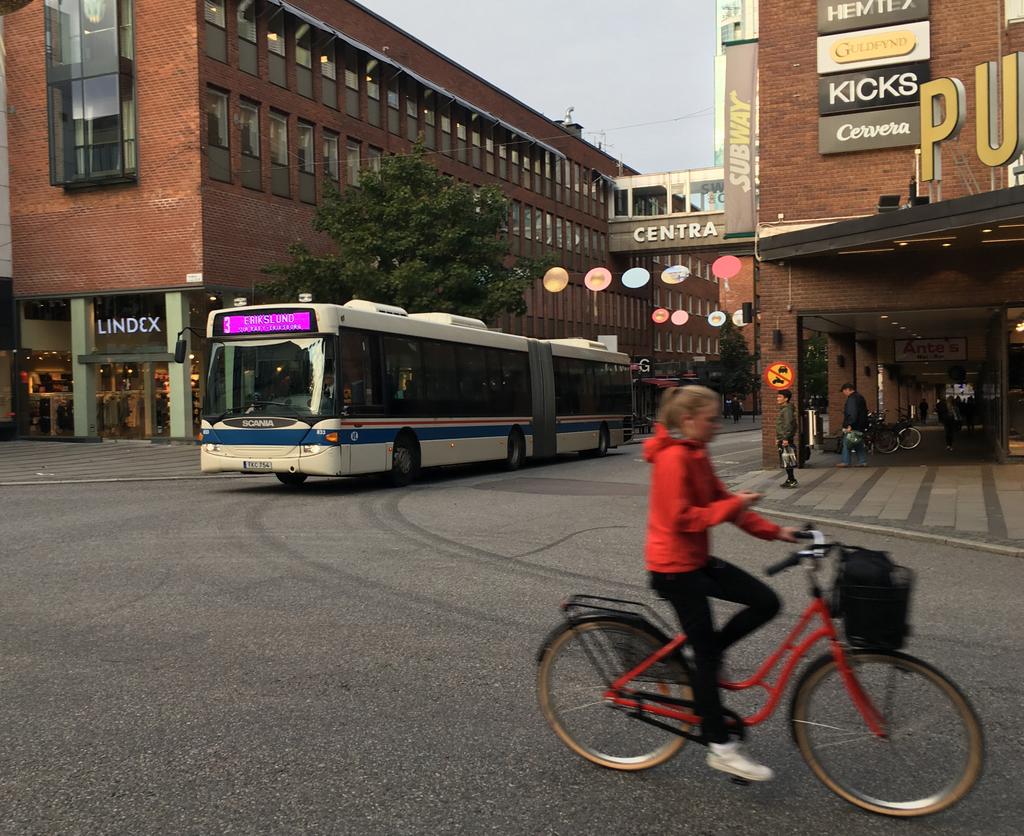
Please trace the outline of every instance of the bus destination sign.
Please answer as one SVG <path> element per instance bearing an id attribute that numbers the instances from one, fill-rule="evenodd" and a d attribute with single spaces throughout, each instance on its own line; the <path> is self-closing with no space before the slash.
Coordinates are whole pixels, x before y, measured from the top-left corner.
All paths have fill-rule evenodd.
<path id="1" fill-rule="evenodd" d="M 309 332 L 317 330 L 312 310 L 282 310 L 280 311 L 266 311 L 238 314 L 223 314 L 218 317 L 215 333 L 226 336 L 294 332 Z"/>

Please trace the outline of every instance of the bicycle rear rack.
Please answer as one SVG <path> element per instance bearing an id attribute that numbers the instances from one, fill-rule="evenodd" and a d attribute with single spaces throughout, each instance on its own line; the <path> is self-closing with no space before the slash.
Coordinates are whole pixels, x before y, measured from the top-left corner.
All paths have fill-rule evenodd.
<path id="1" fill-rule="evenodd" d="M 607 597 L 587 595 L 574 595 L 564 601 L 561 606 L 567 621 L 571 624 L 590 615 L 605 614 L 623 616 L 646 621 L 668 637 L 675 635 L 679 631 L 670 625 L 650 606 L 641 602 Z"/>

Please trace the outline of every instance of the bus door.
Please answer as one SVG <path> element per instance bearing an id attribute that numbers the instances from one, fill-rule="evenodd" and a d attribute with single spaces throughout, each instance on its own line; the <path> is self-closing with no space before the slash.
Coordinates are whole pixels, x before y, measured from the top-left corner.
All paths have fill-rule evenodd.
<path id="1" fill-rule="evenodd" d="M 385 414 L 384 395 L 381 379 L 379 336 L 373 332 L 346 330 L 340 333 L 340 406 L 348 421 L 359 422 L 360 417 L 381 417 Z M 350 473 L 364 473 L 381 472 L 387 469 L 388 444 L 383 437 L 385 433 L 367 426 L 357 427 L 345 425 L 340 440 L 350 448 Z"/>
<path id="2" fill-rule="evenodd" d="M 533 456 L 537 458 L 553 457 L 557 452 L 555 403 L 555 388 L 551 345 L 530 339 L 529 352 L 532 398 L 533 424 Z"/>

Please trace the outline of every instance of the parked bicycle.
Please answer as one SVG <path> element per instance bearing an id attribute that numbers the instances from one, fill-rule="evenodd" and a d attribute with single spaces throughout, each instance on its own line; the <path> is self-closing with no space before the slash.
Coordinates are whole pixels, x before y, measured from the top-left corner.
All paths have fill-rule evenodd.
<path id="1" fill-rule="evenodd" d="M 874 413 L 868 413 L 868 426 L 864 434 L 864 443 L 869 454 L 875 452 L 890 453 L 898 449 L 898 442 L 894 431 L 884 422 L 884 416 Z"/>
<path id="2" fill-rule="evenodd" d="M 764 706 L 747 718 L 726 710 L 730 735 L 742 739 L 746 727 L 760 724 L 774 712 L 797 665 L 820 640 L 829 648 L 804 670 L 795 688 L 788 713 L 794 742 L 815 776 L 841 798 L 868 811 L 896 817 L 922 816 L 943 810 L 966 796 L 981 774 L 984 752 L 982 728 L 971 704 L 952 681 L 930 664 L 897 650 L 903 643 L 911 582 L 908 569 L 892 587 L 878 588 L 836 584 L 842 593 L 842 612 L 834 611 L 818 584 L 817 573 L 827 555 L 837 550 L 845 557 L 852 552 L 838 544 L 826 544 L 820 531 L 800 532 L 814 544 L 767 568 L 769 576 L 801 564 L 807 570 L 809 605 L 783 642 L 747 680 L 719 683 L 727 690 L 764 689 L 768 695 Z M 600 766 L 627 771 L 650 768 L 671 759 L 688 741 L 707 745 L 694 728 L 702 722 L 694 710 L 691 667 L 685 636 L 670 629 L 651 608 L 641 603 L 579 594 L 563 604 L 564 621 L 547 637 L 538 654 L 538 692 L 541 709 L 555 733 L 573 752 Z M 847 641 L 841 641 L 832 620 L 843 616 Z M 773 685 L 767 679 L 780 664 L 782 669 Z"/>

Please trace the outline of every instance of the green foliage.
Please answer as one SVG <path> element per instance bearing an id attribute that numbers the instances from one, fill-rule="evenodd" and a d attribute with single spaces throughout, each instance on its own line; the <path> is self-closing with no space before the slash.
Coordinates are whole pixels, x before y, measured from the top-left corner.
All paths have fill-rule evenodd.
<path id="1" fill-rule="evenodd" d="M 742 332 L 728 319 L 721 328 L 720 337 L 720 346 L 721 390 L 723 394 L 734 394 L 745 396 L 753 392 L 755 387 L 755 374 L 754 367 L 756 356 L 749 351 Z"/>
<path id="2" fill-rule="evenodd" d="M 827 336 L 823 333 L 818 333 L 805 343 L 802 361 L 802 369 L 804 392 L 806 398 L 828 398 L 827 349 Z"/>
<path id="3" fill-rule="evenodd" d="M 264 271 L 278 277 L 262 289 L 273 299 L 293 301 L 299 292 L 311 292 L 316 301 L 341 303 L 355 297 L 399 306 L 414 312 L 444 311 L 488 320 L 504 312 L 522 314 L 527 310 L 523 294 L 548 266 L 547 262 L 521 258 L 509 268 L 508 240 L 502 234 L 508 218 L 508 201 L 497 186 L 475 188 L 446 177 L 425 160 L 422 146 L 417 145 L 411 154 L 382 158 L 379 171 L 362 171 L 360 186 L 340 192 L 327 183 L 312 227 L 330 237 L 336 245 L 336 253 L 315 255 L 302 243 L 290 247 L 291 263 L 268 266 Z"/>

